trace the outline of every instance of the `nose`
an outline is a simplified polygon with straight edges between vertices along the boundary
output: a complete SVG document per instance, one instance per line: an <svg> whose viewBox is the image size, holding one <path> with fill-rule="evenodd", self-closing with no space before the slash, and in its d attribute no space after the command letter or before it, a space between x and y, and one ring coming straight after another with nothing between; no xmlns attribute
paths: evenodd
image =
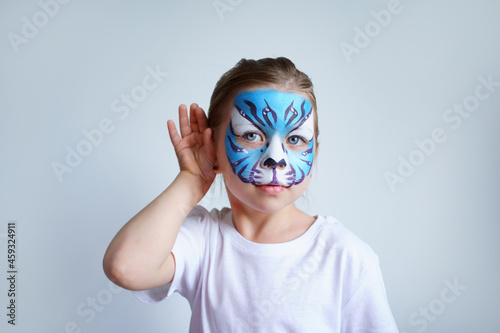
<svg viewBox="0 0 500 333"><path fill-rule="evenodd" d="M267 144L267 150L262 157L261 162L261 167L268 169L283 169L287 166L288 162L289 164L287 155L286 155L284 147L278 134L275 134Z"/></svg>
<svg viewBox="0 0 500 333"><path fill-rule="evenodd" d="M264 161L264 165L265 167L278 168L282 168L286 167L287 164L285 160L283 159L279 160L281 161L276 162L273 158L269 157Z"/></svg>

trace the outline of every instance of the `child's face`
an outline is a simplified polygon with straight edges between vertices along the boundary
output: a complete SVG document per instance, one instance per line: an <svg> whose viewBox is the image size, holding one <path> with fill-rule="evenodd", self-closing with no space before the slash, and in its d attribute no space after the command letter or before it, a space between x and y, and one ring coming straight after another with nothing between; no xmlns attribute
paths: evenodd
<svg viewBox="0 0 500 333"><path fill-rule="evenodd" d="M224 138L224 158L222 149L218 149L218 160L222 167L221 159L227 162L224 177L229 190L239 192L241 188L250 187L260 190L259 194L266 196L284 197L293 192L293 197L300 197L307 186L315 152L314 114L311 103L305 97L295 93L272 90L254 90L241 92L235 96L227 125L227 129Z"/></svg>
<svg viewBox="0 0 500 333"><path fill-rule="evenodd" d="M314 133L313 112L311 104L306 98L295 94L272 90L258 90L239 93L234 99L228 127L225 138L226 153L233 171L242 182L257 185L279 185L287 187L301 183L310 172L314 155Z"/></svg>

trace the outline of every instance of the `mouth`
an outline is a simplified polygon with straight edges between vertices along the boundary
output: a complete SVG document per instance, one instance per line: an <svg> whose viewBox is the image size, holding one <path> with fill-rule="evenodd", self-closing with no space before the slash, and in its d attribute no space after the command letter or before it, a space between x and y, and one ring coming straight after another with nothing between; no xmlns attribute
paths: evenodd
<svg viewBox="0 0 500 333"><path fill-rule="evenodd" d="M286 188L285 186L279 185L271 185L267 184L269 185L257 185L256 184L257 188L266 193L273 194L277 194L283 192Z"/></svg>

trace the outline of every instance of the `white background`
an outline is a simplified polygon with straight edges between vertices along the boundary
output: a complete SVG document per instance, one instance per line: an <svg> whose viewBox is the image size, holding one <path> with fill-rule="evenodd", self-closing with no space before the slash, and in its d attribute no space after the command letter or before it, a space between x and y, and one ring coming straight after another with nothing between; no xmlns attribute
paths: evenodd
<svg viewBox="0 0 500 333"><path fill-rule="evenodd" d="M395 1L278 1L222 0L230 10L218 12L212 1L72 1L52 8L50 17L37 1L3 0L0 5L0 151L1 155L0 194L0 305L1 332L187 332L190 315L188 303L178 295L157 305L142 304L128 291L115 291L102 271L101 260L110 240L124 223L159 194L174 178L179 168L166 131L166 120L176 118L178 104L196 102L206 109L216 80L240 59L286 56L313 79L318 100L320 132L319 158L306 199L299 204L311 214L332 215L372 246L379 257L390 303L401 332L494 332L498 326L500 199L499 155L500 87L496 87L460 124L445 117L454 104L472 103L481 76L500 83L500 3L496 1L458 1L402 0L382 27L370 12L385 10ZM7 325L6 234L8 221L17 221L18 290L16 326ZM148 68L170 73L127 115L114 112L112 105L122 94L139 93ZM89 148L83 132L95 129L108 118L113 130ZM59 177L53 169L54 162L66 165L67 148L88 153ZM402 158L420 164L391 187L385 173L397 173ZM414 141L429 138L436 128L447 138L424 155ZM346 57L340 46L357 44L358 52ZM217 190L204 203L221 205ZM367 28L372 36L362 41L358 31ZM448 283L459 283L463 290L446 290Z"/></svg>

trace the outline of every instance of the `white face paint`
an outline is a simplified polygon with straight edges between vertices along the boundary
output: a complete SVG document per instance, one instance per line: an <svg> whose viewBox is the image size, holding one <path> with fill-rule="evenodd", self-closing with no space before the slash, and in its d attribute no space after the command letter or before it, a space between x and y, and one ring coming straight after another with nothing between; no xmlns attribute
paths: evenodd
<svg viewBox="0 0 500 333"><path fill-rule="evenodd" d="M261 91L246 91L237 95L234 100L225 141L227 155L234 173L244 182L259 185L280 185L288 187L302 182L311 170L314 154L314 123L311 103L305 98L296 94L270 90Z"/></svg>

